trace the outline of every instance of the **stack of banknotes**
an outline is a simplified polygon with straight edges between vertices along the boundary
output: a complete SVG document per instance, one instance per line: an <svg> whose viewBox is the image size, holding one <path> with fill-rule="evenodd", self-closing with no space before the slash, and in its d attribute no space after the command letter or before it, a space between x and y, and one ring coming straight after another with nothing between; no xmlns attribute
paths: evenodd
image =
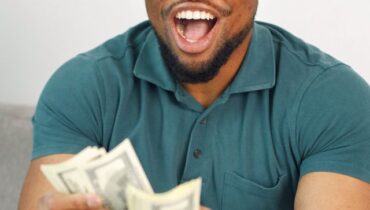
<svg viewBox="0 0 370 210"><path fill-rule="evenodd" d="M167 192L163 193L154 193L150 183L132 146L129 139L125 139L124 141L108 153L103 148L91 147L86 148L72 158L62 163L42 165L41 170L56 190L63 193L95 193L101 196L104 200L106 207L112 210L199 210L201 187L201 177L182 184Z"/></svg>

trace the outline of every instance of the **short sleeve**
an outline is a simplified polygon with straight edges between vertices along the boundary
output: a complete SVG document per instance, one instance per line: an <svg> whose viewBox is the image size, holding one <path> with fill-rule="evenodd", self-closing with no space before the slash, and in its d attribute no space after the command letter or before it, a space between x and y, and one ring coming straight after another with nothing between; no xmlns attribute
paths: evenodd
<svg viewBox="0 0 370 210"><path fill-rule="evenodd" d="M349 67L341 64L324 71L318 76L315 79L306 90L300 102L296 120L296 137L302 158L300 169L300 175L302 176L310 172L316 172L321 171L339 173L354 177L370 183L370 89L368 84Z"/></svg>
<svg viewBox="0 0 370 210"><path fill-rule="evenodd" d="M101 96L98 85L99 85L95 62L83 55L79 55L60 67L53 75L46 85L40 97L33 120L33 147L32 158L34 159L51 154L72 153L76 153L89 145L99 145L101 135L102 125L100 106Z"/></svg>

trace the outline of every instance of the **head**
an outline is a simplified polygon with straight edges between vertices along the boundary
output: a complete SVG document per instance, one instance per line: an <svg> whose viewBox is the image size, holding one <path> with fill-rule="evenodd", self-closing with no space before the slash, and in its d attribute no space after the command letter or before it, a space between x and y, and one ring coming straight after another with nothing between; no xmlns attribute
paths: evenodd
<svg viewBox="0 0 370 210"><path fill-rule="evenodd" d="M255 15L257 8L258 0L146 0L146 5L148 16L160 42L161 52L168 67L172 73L180 82L189 83L194 83L207 82L217 75L218 71L228 60L230 56L239 45L251 34Z"/></svg>

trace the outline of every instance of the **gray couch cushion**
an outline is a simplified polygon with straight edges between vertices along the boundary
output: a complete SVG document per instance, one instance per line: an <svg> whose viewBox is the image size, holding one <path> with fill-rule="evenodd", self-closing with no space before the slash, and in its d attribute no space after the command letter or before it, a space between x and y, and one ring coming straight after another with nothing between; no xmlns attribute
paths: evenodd
<svg viewBox="0 0 370 210"><path fill-rule="evenodd" d="M17 209L17 205L23 181L27 171L31 156L32 142L32 131L31 118L34 111L34 107L22 106L16 106L0 104L0 170L1 189L0 192L1 209Z"/></svg>

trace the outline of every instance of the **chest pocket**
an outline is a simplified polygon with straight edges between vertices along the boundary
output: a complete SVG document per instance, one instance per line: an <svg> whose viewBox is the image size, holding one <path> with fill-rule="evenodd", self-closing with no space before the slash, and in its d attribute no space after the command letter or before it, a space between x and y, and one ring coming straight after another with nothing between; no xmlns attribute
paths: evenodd
<svg viewBox="0 0 370 210"><path fill-rule="evenodd" d="M278 181L275 186L269 187L265 187L244 178L232 172L225 173L224 184L224 188L222 196L222 210L286 210L293 209L293 202L292 195L288 189L288 180L287 176L283 176L279 177Z"/></svg>

